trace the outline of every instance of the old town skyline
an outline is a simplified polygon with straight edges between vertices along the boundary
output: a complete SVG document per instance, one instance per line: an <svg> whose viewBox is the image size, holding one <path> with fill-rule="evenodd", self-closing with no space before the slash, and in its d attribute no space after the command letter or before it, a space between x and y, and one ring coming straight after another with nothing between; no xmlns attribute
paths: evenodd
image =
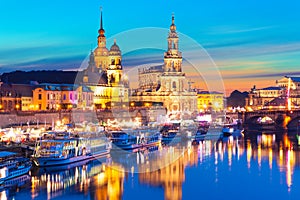
<svg viewBox="0 0 300 200"><path fill-rule="evenodd" d="M297 67L299 62L299 42L297 18L293 9L297 6L282 5L277 1L273 3L272 10L268 9L268 2L261 2L256 6L257 2L240 4L233 0L231 3L236 3L232 8L224 3L219 2L221 9L215 10L223 13L224 19L213 17L212 13L205 9L212 8L211 3L204 3L192 2L181 7L176 0L171 4L165 1L153 3L146 12L143 3L132 2L128 3L118 2L119 7L114 7L105 1L92 1L86 5L79 1L74 1L73 7L69 9L64 3L53 2L44 4L22 3L15 4L8 2L3 2L2 8L6 8L14 14L2 22L4 30L1 34L1 42L0 73L17 70L39 70L49 69L68 70L78 68L82 61L96 44L95 36L97 33L94 27L99 26L99 12L88 12L92 10L98 10L101 4L104 9L105 28L107 32L108 43L112 44L113 39L116 34L136 28L149 27L157 27L166 28L169 24L169 17L171 13L175 13L179 32L184 33L202 45L215 62L219 69L223 78L227 94L236 89L247 92L254 84L261 88L272 85L284 75L298 75ZM162 50L145 51L143 52L131 52L123 55L123 61L124 68L131 67L147 63L158 62L162 63L163 59L161 55ZM132 45L130 41L118 41L123 47ZM65 14L72 11L85 14L76 16ZM288 16L278 16L279 11L290 12ZM134 14L141 15L140 20L134 20ZM187 9L191 11L189 16L185 15ZM239 14L239 19L234 19L234 14ZM163 47L167 46L163 41L159 41ZM134 10L133 14L128 14L128 10ZM233 11L225 13L225 8ZM159 6L165 6L165 9L160 9ZM3 9L2 16L7 13ZM244 9L248 11L241 15ZM34 19L37 14L40 19ZM54 16L51 10L56 11ZM149 37L147 34L141 37ZM249 7L253 9L249 12ZM163 38L167 35L167 30ZM61 20L57 19L62 16Z"/></svg>

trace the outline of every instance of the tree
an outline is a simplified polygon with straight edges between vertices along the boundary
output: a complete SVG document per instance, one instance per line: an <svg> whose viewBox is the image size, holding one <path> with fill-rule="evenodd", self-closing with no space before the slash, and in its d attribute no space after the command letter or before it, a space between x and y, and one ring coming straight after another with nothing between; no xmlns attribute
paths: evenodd
<svg viewBox="0 0 300 200"><path fill-rule="evenodd" d="M237 90L235 90L229 95L231 96L227 97L227 106L230 107L239 107L237 106L244 107L245 105L245 100L248 96L248 92L241 92Z"/></svg>

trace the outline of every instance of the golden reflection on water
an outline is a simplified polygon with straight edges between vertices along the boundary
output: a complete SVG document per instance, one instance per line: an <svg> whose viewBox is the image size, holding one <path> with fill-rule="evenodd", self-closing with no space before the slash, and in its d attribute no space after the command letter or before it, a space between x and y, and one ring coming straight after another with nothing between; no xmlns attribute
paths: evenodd
<svg viewBox="0 0 300 200"><path fill-rule="evenodd" d="M109 165L97 163L95 165L89 164L84 165L64 170L66 171L53 172L45 173L39 176L32 176L31 187L31 197L33 198L37 197L40 191L46 190L47 195L47 199L51 199L57 197L62 197L67 189L73 186L77 188L77 190L81 192L86 196L91 192L93 196L92 199L102 199L117 200L122 198L123 192L124 171L121 166L115 165ZM94 191L90 192L92 188Z"/></svg>
<svg viewBox="0 0 300 200"><path fill-rule="evenodd" d="M124 177L125 175L124 170L121 166L115 165L113 166L109 166L105 167L105 169L103 173L101 173L96 176L94 176L96 189L95 190L95 195L93 199L105 200L109 199L110 200L117 200L122 199L123 191L123 187Z"/></svg>
<svg viewBox="0 0 300 200"><path fill-rule="evenodd" d="M185 180L185 176L184 169L188 166L193 166L197 165L198 161L198 157L202 157L200 155L208 153L207 150L206 145L200 145L198 146L192 146L188 147L186 151L174 162L162 168L155 171L151 171L139 174L139 182L143 184L148 184L157 187L163 187L164 191L164 200L178 200L182 199L182 185ZM154 162L157 162L157 166L162 161L159 159Z"/></svg>

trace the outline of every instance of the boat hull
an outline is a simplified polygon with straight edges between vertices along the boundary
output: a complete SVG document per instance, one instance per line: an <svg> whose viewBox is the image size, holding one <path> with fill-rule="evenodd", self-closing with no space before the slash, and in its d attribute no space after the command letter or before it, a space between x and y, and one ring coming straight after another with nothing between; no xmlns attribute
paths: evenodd
<svg viewBox="0 0 300 200"><path fill-rule="evenodd" d="M53 158L49 157L33 157L33 161L36 166L41 167L54 166L61 165L65 165L69 164L86 160L92 159L103 156L108 155L110 151L108 148L107 150L94 154L91 155L79 156L67 158L62 157L56 158L58 157Z"/></svg>
<svg viewBox="0 0 300 200"><path fill-rule="evenodd" d="M135 144L129 143L131 144L117 144L117 143L114 145L121 149L126 150L132 150L134 149L146 147L159 145L162 142L160 141L154 141L156 142L147 143Z"/></svg>

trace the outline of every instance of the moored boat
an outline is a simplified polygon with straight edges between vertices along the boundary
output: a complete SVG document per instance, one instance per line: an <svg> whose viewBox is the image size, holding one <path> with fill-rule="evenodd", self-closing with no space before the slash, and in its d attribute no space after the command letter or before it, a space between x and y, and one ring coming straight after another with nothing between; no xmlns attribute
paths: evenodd
<svg viewBox="0 0 300 200"><path fill-rule="evenodd" d="M158 133L147 135L143 134L137 135L132 135L127 133L123 131L112 131L109 133L111 136L112 144L113 144L119 148L126 150L131 150L144 147L152 146L160 144L161 140L160 134Z"/></svg>
<svg viewBox="0 0 300 200"><path fill-rule="evenodd" d="M6 181L23 175L28 173L31 168L31 163L29 159L20 157L16 157L17 155L18 154L11 152L3 151L1 152L0 153L0 184L2 184Z"/></svg>
<svg viewBox="0 0 300 200"><path fill-rule="evenodd" d="M222 129L223 136L232 136L230 135L238 136L242 134L243 132L243 130L238 129L237 125L233 124L225 124Z"/></svg>
<svg viewBox="0 0 300 200"><path fill-rule="evenodd" d="M173 140L176 136L177 134L178 136L178 131L176 130L170 130L162 132L162 141L165 142L169 142Z"/></svg>
<svg viewBox="0 0 300 200"><path fill-rule="evenodd" d="M33 161L36 166L42 167L68 164L106 155L110 152L110 143L105 136L92 136L86 137L72 136L68 133L52 133L51 137L46 137L38 141L37 141L34 153L32 157Z"/></svg>
<svg viewBox="0 0 300 200"><path fill-rule="evenodd" d="M208 132L210 125L208 121L199 121L198 123L198 127L197 134L206 134Z"/></svg>

